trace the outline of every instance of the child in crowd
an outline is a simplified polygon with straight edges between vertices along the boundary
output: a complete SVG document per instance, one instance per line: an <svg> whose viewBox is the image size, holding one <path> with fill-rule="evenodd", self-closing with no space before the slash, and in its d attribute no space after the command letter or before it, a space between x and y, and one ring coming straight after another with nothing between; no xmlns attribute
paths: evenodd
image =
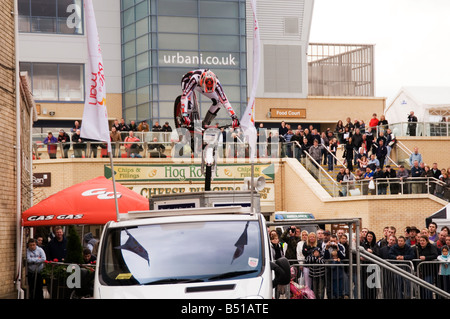
<svg viewBox="0 0 450 319"><path fill-rule="evenodd" d="M309 273L311 285L316 299L324 299L325 277L325 266L309 266ZM324 260L318 247L313 249L311 254L306 257L305 264L324 264Z"/></svg>
<svg viewBox="0 0 450 319"><path fill-rule="evenodd" d="M440 261L445 262L440 264L439 273L439 280L442 284L442 289L448 292L450 292L450 258L448 253L449 249L449 247L445 245L441 249L441 254L436 258Z"/></svg>

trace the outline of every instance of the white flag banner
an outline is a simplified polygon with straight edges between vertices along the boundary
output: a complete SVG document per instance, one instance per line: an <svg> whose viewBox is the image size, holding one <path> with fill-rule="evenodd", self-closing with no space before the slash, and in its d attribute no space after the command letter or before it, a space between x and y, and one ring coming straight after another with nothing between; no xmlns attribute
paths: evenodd
<svg viewBox="0 0 450 319"><path fill-rule="evenodd" d="M256 157L257 145L257 134L255 126L255 99L258 82L259 78L260 70L260 35L258 22L256 12L256 0L251 0L250 4L252 9L254 21L253 42L253 80L252 89L248 103L244 114L241 120L241 126L243 130L245 137L249 144L250 150L250 158L252 163Z"/></svg>
<svg viewBox="0 0 450 319"><path fill-rule="evenodd" d="M87 35L89 60L88 81L86 88L86 97L82 122L81 137L83 138L107 142L108 146L108 152L111 152L111 148L106 100L106 95L105 76L102 55L93 5L91 0L85 0L84 3L85 10L86 30Z"/></svg>

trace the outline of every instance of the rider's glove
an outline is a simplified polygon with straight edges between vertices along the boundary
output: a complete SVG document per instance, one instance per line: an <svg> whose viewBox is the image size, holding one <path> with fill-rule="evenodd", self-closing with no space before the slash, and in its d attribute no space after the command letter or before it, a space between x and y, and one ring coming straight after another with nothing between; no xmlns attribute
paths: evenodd
<svg viewBox="0 0 450 319"><path fill-rule="evenodd" d="M182 116L183 116L183 120L185 125L188 126L191 124L191 121L187 113L183 113Z"/></svg>
<svg viewBox="0 0 450 319"><path fill-rule="evenodd" d="M240 123L236 115L233 115L232 118L232 128L234 128L239 127Z"/></svg>

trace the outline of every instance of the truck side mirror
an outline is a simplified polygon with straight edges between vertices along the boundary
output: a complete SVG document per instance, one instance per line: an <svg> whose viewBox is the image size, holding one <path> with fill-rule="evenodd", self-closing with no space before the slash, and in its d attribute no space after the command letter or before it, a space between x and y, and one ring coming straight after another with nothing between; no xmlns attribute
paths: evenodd
<svg viewBox="0 0 450 319"><path fill-rule="evenodd" d="M288 259L284 257L281 257L274 262L270 262L271 268L275 273L275 277L273 280L273 287L275 287L278 285L286 285L290 283L290 265Z"/></svg>

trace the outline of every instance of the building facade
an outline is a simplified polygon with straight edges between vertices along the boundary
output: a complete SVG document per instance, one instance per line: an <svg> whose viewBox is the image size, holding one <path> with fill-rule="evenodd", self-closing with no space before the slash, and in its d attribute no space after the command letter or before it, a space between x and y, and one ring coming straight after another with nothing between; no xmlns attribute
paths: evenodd
<svg viewBox="0 0 450 319"><path fill-rule="evenodd" d="M138 1L122 0L121 5L122 27L122 46L124 115L127 120L173 121L174 113L174 101L181 92L181 77L190 70L201 68L208 68L214 71L225 89L225 93L239 116L246 105L247 98L246 55L245 0L212 1L196 0L150 0ZM211 104L210 100L200 99L200 114L205 114ZM226 117L226 113L222 111L218 115L218 119Z"/></svg>
<svg viewBox="0 0 450 319"><path fill-rule="evenodd" d="M88 57L83 5L84 0L18 0L19 12L19 58L21 71L25 71L29 74L33 95L36 102L39 121L35 123L35 132L46 131L50 129L72 128L75 120L82 120L86 88L86 74L88 74ZM107 83L108 116L111 121L122 116L122 82L120 44L120 0L97 0L93 2L102 49Z"/></svg>
<svg viewBox="0 0 450 319"><path fill-rule="evenodd" d="M150 123L168 121L173 127L174 101L181 92L180 81L185 72L198 68L210 68L217 74L232 105L239 117L245 108L253 81L253 13L248 0L95 0L94 6L105 68L109 120L124 118L127 123L146 120ZM328 125L355 112L352 117L369 120L373 112L382 113L384 108L384 98L374 98L373 81L373 46L349 46L336 50L308 44L314 4L314 0L284 1L258 0L256 9L260 28L261 71L256 94L256 121L266 123L268 127L277 126L282 119L294 123ZM86 78L88 62L83 0L18 0L19 8L20 69L29 73L33 95L36 101L39 121L35 124L35 132L44 133L48 130L73 127L74 121L82 119L86 89ZM205 114L211 103L208 99L200 98L201 117ZM218 112L218 121L229 121L226 111ZM317 97L327 97L319 103Z"/></svg>

